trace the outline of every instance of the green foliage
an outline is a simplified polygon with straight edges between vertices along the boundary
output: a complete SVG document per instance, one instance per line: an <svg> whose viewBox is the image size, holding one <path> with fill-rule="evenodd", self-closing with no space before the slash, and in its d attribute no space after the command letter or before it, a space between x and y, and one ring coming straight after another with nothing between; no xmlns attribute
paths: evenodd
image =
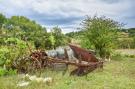
<svg viewBox="0 0 135 89"><path fill-rule="evenodd" d="M125 57L130 58L135 58L135 55L125 55Z"/></svg>
<svg viewBox="0 0 135 89"><path fill-rule="evenodd" d="M12 37L10 38L9 38L6 40L5 41L6 44L11 45L16 45L18 40L17 38Z"/></svg>
<svg viewBox="0 0 135 89"><path fill-rule="evenodd" d="M133 43L135 49L135 37L133 37Z"/></svg>
<svg viewBox="0 0 135 89"><path fill-rule="evenodd" d="M0 67L0 76L10 75L14 75L17 74L17 71L12 69L7 70L3 68Z"/></svg>
<svg viewBox="0 0 135 89"><path fill-rule="evenodd" d="M134 39L130 37L131 38L127 37L129 38L119 38L118 44L118 48L123 49L128 49L135 48L134 43Z"/></svg>
<svg viewBox="0 0 135 89"><path fill-rule="evenodd" d="M51 34L50 39L52 43L52 44L54 47L53 48L55 49L57 47L65 44L64 38L65 38L64 34L63 34L61 29L59 27L55 27L51 30Z"/></svg>
<svg viewBox="0 0 135 89"><path fill-rule="evenodd" d="M4 66L5 65L8 70L10 67L11 67L14 60L28 53L27 50L26 42L23 41L17 38L11 37L12 38L7 38L9 39L5 40L5 42L7 46L4 46L0 47L0 66Z"/></svg>
<svg viewBox="0 0 135 89"><path fill-rule="evenodd" d="M125 56L121 54L116 52L117 53L113 53L113 55L111 57L112 60L121 61L125 59Z"/></svg>
<svg viewBox="0 0 135 89"><path fill-rule="evenodd" d="M0 67L0 76L3 76L7 74L7 70Z"/></svg>
<svg viewBox="0 0 135 89"><path fill-rule="evenodd" d="M82 38L85 34L85 31L80 30L75 32L66 33L66 36L71 37L69 38L80 39L81 36Z"/></svg>
<svg viewBox="0 0 135 89"><path fill-rule="evenodd" d="M107 58L107 56L109 56L113 48L115 47L117 40L118 37L117 30L121 28L120 27L121 25L117 22L113 20L112 20L109 18L103 17L105 16L101 17L96 17L98 16L90 17L89 16L83 21L82 25L83 25L82 31L83 30L85 31L85 35L84 36L86 40L86 44L88 41L89 46L88 44L89 47L94 47L94 48L101 58ZM83 40L84 42L84 39Z"/></svg>
<svg viewBox="0 0 135 89"><path fill-rule="evenodd" d="M10 38L9 38L5 41L7 45L11 45L12 47L12 45L16 46L16 49L17 47L19 51L23 51L27 48L26 43L26 42L17 38L12 37Z"/></svg>
<svg viewBox="0 0 135 89"><path fill-rule="evenodd" d="M4 48L0 48L0 66L3 66L6 62L7 60L10 56L10 52L8 48L2 47Z"/></svg>
<svg viewBox="0 0 135 89"><path fill-rule="evenodd" d="M49 37L49 39L51 43L52 47L54 47L56 42L54 35L51 34Z"/></svg>
<svg viewBox="0 0 135 89"><path fill-rule="evenodd" d="M47 49L47 50L56 48L57 47L63 45L67 42L67 38L66 37L62 32L60 28L56 27L55 26L52 30L52 32L47 32L45 27L43 27L35 22L31 20L26 17L22 16L13 16L10 18L6 18L4 15L0 14L0 49L0 67L6 66L4 67L8 70L9 74L13 74L16 72L10 69L14 66L13 65L14 60L18 60L22 57L28 55L29 51L29 47L32 49L33 49L35 45L35 48ZM5 74L4 71L3 74ZM24 64L23 66L25 66ZM29 43L29 46L28 45Z"/></svg>
<svg viewBox="0 0 135 89"><path fill-rule="evenodd" d="M89 39L86 39L86 37L82 37L81 41L80 42L80 43L83 48L90 49L94 49L93 45L90 43Z"/></svg>
<svg viewBox="0 0 135 89"><path fill-rule="evenodd" d="M39 48L46 49L50 49L55 48L59 46L64 45L66 41L67 41L65 36L62 33L60 28L56 27L53 28L51 33L47 33L46 28L41 26L34 21L32 21L29 19L23 16L13 16L10 18L8 18L3 28L1 33L3 33L0 36L1 40L0 38L0 43L1 45L5 45L5 44L9 46L14 45L19 45L16 47L22 47L22 49L25 49L25 45L23 44L23 40L26 41L33 43L37 43L34 45L36 46L34 47L39 46Z"/></svg>
<svg viewBox="0 0 135 89"><path fill-rule="evenodd" d="M7 71L7 75L16 75L17 74L17 70L10 69Z"/></svg>
<svg viewBox="0 0 135 89"><path fill-rule="evenodd" d="M1 29L3 24L5 23L6 19L6 17L2 14L0 14L0 29Z"/></svg>
<svg viewBox="0 0 135 89"><path fill-rule="evenodd" d="M7 24L7 26L11 26L12 24L12 29L16 29L17 31L17 28L20 32L21 33L17 35L20 36L22 39L27 38L29 40L34 40L38 37L42 36L42 34L46 33L46 29L41 26L34 21L32 21L27 18L23 16L12 16L9 20Z"/></svg>
<svg viewBox="0 0 135 89"><path fill-rule="evenodd" d="M115 61L113 60L109 62L105 62L105 65L102 71L100 70L96 70L90 73L86 76L79 77L77 76L69 76L69 72L71 71L67 71L67 73L63 76L61 72L57 72L49 70L45 70L41 72L40 77L46 78L47 77L52 77L53 79L53 81L50 86L49 86L42 82L38 83L36 82L32 82L27 86L25 86L25 88L26 89L106 89L104 88L111 89L134 89L135 85L135 78L134 80L135 75L134 70L135 72L135 67L134 63L135 59L131 59L125 60L125 57L123 60L119 61ZM0 77L0 85L1 83L0 89L4 89L2 88L9 89L20 89L24 88L24 87L16 87L17 84L21 81L22 81L22 76L20 75L14 75L16 76L12 76ZM39 75L39 73L36 74ZM71 68L72 70L72 67Z"/></svg>
<svg viewBox="0 0 135 89"><path fill-rule="evenodd" d="M122 32L129 33L130 38L131 37L134 37L135 35L135 28L126 28L128 29L123 29L121 30Z"/></svg>
<svg viewBox="0 0 135 89"><path fill-rule="evenodd" d="M119 48L125 48L123 49L130 48L134 49L135 47L135 28L126 28L128 29L123 29L119 32L122 33L118 36L120 36L119 40L120 38L118 45L119 43Z"/></svg>

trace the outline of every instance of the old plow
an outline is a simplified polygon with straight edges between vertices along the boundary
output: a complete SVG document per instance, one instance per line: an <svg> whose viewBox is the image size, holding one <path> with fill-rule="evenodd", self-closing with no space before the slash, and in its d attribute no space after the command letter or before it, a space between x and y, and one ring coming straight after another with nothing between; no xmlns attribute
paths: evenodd
<svg viewBox="0 0 135 89"><path fill-rule="evenodd" d="M74 57L78 60L73 61L69 59L69 56L67 51L65 47L64 52L64 57L61 58L56 56L57 57L50 57L46 52L41 50L37 50L33 52L31 52L31 54L26 58L28 59L23 59L23 61L25 60L24 64L21 64L21 67L19 63L18 65L17 62L14 63L15 67L22 71L27 70L27 71L36 70L43 68L49 67L54 68L55 66L55 69L57 65L62 65L63 63L67 70L68 68L68 66L71 65L75 66L75 69L71 71L70 75L77 75L79 76L84 75L89 73L97 68L101 68L102 70L103 66L103 62L98 60L94 55L93 53L89 51L82 48L78 47L74 45L69 44L69 46L73 52ZM27 66L25 65L28 64Z"/></svg>

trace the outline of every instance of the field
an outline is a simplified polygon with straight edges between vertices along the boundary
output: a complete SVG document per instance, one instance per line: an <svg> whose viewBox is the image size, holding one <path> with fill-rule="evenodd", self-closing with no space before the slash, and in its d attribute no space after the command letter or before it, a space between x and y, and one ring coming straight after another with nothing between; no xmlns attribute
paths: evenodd
<svg viewBox="0 0 135 89"><path fill-rule="evenodd" d="M125 59L115 61L113 60L109 62L106 62L103 70L95 70L94 72L90 73L86 76L81 77L73 76L69 76L69 72L68 72L64 75L62 75L62 72L58 72L46 70L47 71L42 72L41 76L44 77L52 77L53 79L53 81L51 85L47 85L43 83L31 82L30 85L23 87L17 87L17 83L21 81L23 81L23 79L21 79L20 75L17 75L0 77L0 89L135 89L135 59L131 58L123 58Z"/></svg>
<svg viewBox="0 0 135 89"><path fill-rule="evenodd" d="M123 55L135 55L135 49L119 49L117 50L116 51L116 52L121 53Z"/></svg>

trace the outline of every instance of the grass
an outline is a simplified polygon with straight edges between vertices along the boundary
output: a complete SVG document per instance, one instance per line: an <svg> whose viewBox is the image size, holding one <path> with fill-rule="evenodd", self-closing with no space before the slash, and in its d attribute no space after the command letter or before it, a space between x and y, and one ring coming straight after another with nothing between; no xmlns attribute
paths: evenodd
<svg viewBox="0 0 135 89"><path fill-rule="evenodd" d="M135 49L118 49L115 51L124 55L135 55Z"/></svg>
<svg viewBox="0 0 135 89"><path fill-rule="evenodd" d="M106 62L102 71L100 70L96 70L93 72L88 74L88 76L79 77L75 76L69 76L69 72L67 72L63 77L62 72L49 71L49 70L44 71L41 75L43 77L52 77L53 79L53 83L50 85L49 86L43 83L37 83L33 82L29 85L24 87L18 87L16 86L19 81L23 81L22 80L19 76L20 75L8 76L0 77L0 89L135 89L135 59L131 58L126 58L124 59L119 61L113 60L110 62Z"/></svg>

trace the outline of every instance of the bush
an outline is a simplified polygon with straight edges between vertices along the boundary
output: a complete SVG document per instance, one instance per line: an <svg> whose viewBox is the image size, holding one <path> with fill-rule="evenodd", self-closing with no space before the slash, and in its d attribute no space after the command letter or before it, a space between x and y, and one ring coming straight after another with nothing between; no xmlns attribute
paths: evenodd
<svg viewBox="0 0 135 89"><path fill-rule="evenodd" d="M7 45L3 46L0 47L0 65L2 68L4 64L8 70L9 69L10 69L14 60L17 59L19 58L17 57L20 57L26 54L27 54L27 46L25 41L24 43L24 41L17 38L11 37L6 40L5 41Z"/></svg>
<svg viewBox="0 0 135 89"><path fill-rule="evenodd" d="M135 55L125 55L125 57L134 58L135 58Z"/></svg>
<svg viewBox="0 0 135 89"><path fill-rule="evenodd" d="M8 71L2 68L0 68L0 76L2 76L6 75L7 72Z"/></svg>
<svg viewBox="0 0 135 89"><path fill-rule="evenodd" d="M17 74L17 71L12 69L7 70L3 68L0 68L0 76L11 75L13 75Z"/></svg>
<svg viewBox="0 0 135 89"><path fill-rule="evenodd" d="M13 75L17 74L17 70L10 69L7 71L7 75Z"/></svg>
<svg viewBox="0 0 135 89"><path fill-rule="evenodd" d="M10 54L9 49L8 48L2 47L0 50L0 66L2 66L7 62L5 61L9 58Z"/></svg>
<svg viewBox="0 0 135 89"><path fill-rule="evenodd" d="M121 27L121 24L120 23L113 20L109 18L107 18L104 16L99 17L97 16L92 17L88 16L87 17L87 18L83 20L82 24L81 22L82 26L82 31L85 31L84 35L83 35L85 39L85 42L83 38L82 40L89 45L86 46L91 48L92 45L94 49L99 56L103 59L108 59L108 55L109 57L110 55L111 54L113 49L117 47L118 33L118 29L122 28Z"/></svg>

